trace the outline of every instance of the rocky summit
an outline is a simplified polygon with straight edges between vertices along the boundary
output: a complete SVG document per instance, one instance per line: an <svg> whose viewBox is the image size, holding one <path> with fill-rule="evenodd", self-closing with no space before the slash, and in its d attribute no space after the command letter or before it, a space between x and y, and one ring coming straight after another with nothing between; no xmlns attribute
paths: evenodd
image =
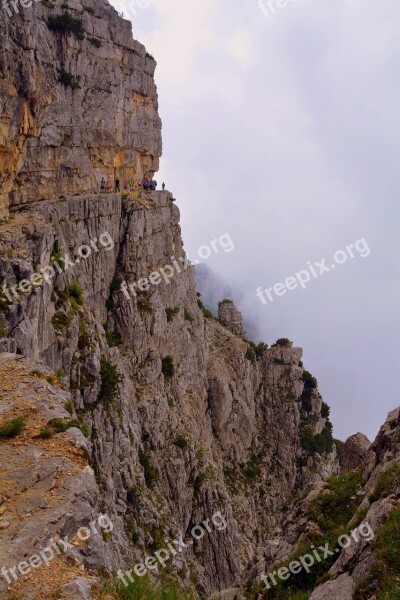
<svg viewBox="0 0 400 600"><path fill-rule="evenodd" d="M194 271L183 250L179 211L170 192L132 186L119 192L113 181L153 179L161 152L161 129L154 78L156 62L132 36L131 24L120 16L106 0L41 1L10 15L4 10L0 22L0 288L0 597L8 600L165 598L337 600L398 598L400 490L400 410L392 411L374 443L358 433L344 444L333 437L328 407L319 393L317 380L302 363L302 349L283 337L270 346L249 340L240 313L232 301L221 297L217 317L206 309L196 289Z"/></svg>

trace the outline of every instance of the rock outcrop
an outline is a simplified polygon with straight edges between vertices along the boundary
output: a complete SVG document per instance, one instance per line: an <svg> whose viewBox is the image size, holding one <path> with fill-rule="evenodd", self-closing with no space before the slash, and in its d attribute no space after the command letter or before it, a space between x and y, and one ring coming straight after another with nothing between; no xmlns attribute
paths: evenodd
<svg viewBox="0 0 400 600"><path fill-rule="evenodd" d="M359 467L362 463L371 444L370 440L362 433L358 433L349 437L344 444L343 453L340 461L340 465L342 472L347 472Z"/></svg>
<svg viewBox="0 0 400 600"><path fill-rule="evenodd" d="M246 338L247 334L244 327L242 314L238 310L232 300L225 299L218 303L218 316L221 323L230 331L235 335L240 336L238 337Z"/></svg>

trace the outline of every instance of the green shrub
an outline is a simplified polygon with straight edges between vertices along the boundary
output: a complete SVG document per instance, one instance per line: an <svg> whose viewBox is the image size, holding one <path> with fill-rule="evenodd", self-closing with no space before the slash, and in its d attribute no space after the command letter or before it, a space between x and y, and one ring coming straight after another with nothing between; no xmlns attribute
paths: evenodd
<svg viewBox="0 0 400 600"><path fill-rule="evenodd" d="M50 30L63 34L68 33L73 33L77 37L82 40L85 32L83 27L82 20L74 17L67 12L63 12L63 14L54 16L52 15L48 17L47 24Z"/></svg>
<svg viewBox="0 0 400 600"><path fill-rule="evenodd" d="M94 47L98 48L102 47L102 43L99 39L94 37L89 37L88 40Z"/></svg>
<svg viewBox="0 0 400 600"><path fill-rule="evenodd" d="M116 331L112 332L110 332L106 331L105 334L108 346L111 347L116 347L121 345L122 343L122 338L120 333Z"/></svg>
<svg viewBox="0 0 400 600"><path fill-rule="evenodd" d="M285 363L286 362L282 359L278 358L274 358L274 364L279 365L284 365Z"/></svg>
<svg viewBox="0 0 400 600"><path fill-rule="evenodd" d="M334 443L336 446L337 457L339 461L340 462L343 456L345 443L342 441L338 439L334 438Z"/></svg>
<svg viewBox="0 0 400 600"><path fill-rule="evenodd" d="M330 408L328 404L323 401L322 403L321 410L321 417L326 419L329 418L330 414Z"/></svg>
<svg viewBox="0 0 400 600"><path fill-rule="evenodd" d="M162 372L165 378L171 378L174 374L175 369L174 368L173 358L171 356L167 356L162 359Z"/></svg>
<svg viewBox="0 0 400 600"><path fill-rule="evenodd" d="M396 488L400 485L400 463L397 462L392 464L384 471L380 475L378 479L373 492L370 496L369 499L372 503L379 499L387 496L394 492Z"/></svg>
<svg viewBox="0 0 400 600"><path fill-rule="evenodd" d="M246 359L253 363L256 361L256 355L254 351L251 347L248 347L245 354L245 359Z"/></svg>
<svg viewBox="0 0 400 600"><path fill-rule="evenodd" d="M100 391L98 397L99 402L105 401L106 402L111 402L117 395L119 391L119 385L122 381L122 376L119 372L116 366L110 361L103 358L101 360L100 378L101 376L101 386Z"/></svg>
<svg viewBox="0 0 400 600"><path fill-rule="evenodd" d="M255 348L255 353L257 358L261 357L264 354L265 350L269 347L264 342L260 342Z"/></svg>
<svg viewBox="0 0 400 600"><path fill-rule="evenodd" d="M110 286L110 293L118 292L121 288L122 280L120 277L116 276L114 276Z"/></svg>
<svg viewBox="0 0 400 600"><path fill-rule="evenodd" d="M24 417L20 416L11 420L0 425L0 439L9 439L13 438L17 436L22 432L24 424Z"/></svg>
<svg viewBox="0 0 400 600"><path fill-rule="evenodd" d="M72 320L74 315L74 311L70 311L67 313L63 311L58 311L53 316L51 321L53 326L56 331L62 331L62 329L66 329L70 327L72 323Z"/></svg>
<svg viewBox="0 0 400 600"><path fill-rule="evenodd" d="M167 322L171 322L176 315L179 314L179 308L166 308L165 310L167 318Z"/></svg>
<svg viewBox="0 0 400 600"><path fill-rule="evenodd" d="M55 7L55 4L49 0L41 0L41 4L47 8L52 9Z"/></svg>
<svg viewBox="0 0 400 600"><path fill-rule="evenodd" d="M66 87L78 88L80 86L79 85L74 75L62 68L59 71L59 82L63 84Z"/></svg>
<svg viewBox="0 0 400 600"><path fill-rule="evenodd" d="M95 9L93 7L83 4L82 5L83 9L87 12L91 14L93 14L95 13Z"/></svg>
<svg viewBox="0 0 400 600"><path fill-rule="evenodd" d="M82 306L84 302L83 290L82 289L78 282L74 281L67 285L67 293L70 301L73 306L75 305Z"/></svg>
<svg viewBox="0 0 400 600"><path fill-rule="evenodd" d="M310 412L312 410L312 406L311 399L314 391L317 387L318 384L316 379L308 371L304 371L302 375L302 379L304 383L303 391L300 399L301 403L302 410L306 412Z"/></svg>
<svg viewBox="0 0 400 600"><path fill-rule="evenodd" d="M300 433L300 442L301 446L308 454L313 455L317 453L321 455L324 454L332 453L333 447L332 425L328 420L321 434L314 435L311 426L306 426Z"/></svg>
<svg viewBox="0 0 400 600"><path fill-rule="evenodd" d="M176 446L182 449L184 449L188 448L188 442L187 438L183 435L179 435L174 439L173 444Z"/></svg>
<svg viewBox="0 0 400 600"><path fill-rule="evenodd" d="M54 434L54 433L53 429L46 427L40 431L39 436L42 439L47 439L51 438Z"/></svg>
<svg viewBox="0 0 400 600"><path fill-rule="evenodd" d="M185 308L184 311L184 316L185 320L190 321L188 322L193 322L194 320L194 319L191 313Z"/></svg>
<svg viewBox="0 0 400 600"><path fill-rule="evenodd" d="M273 343L272 347L281 347L288 348L292 346L292 342L287 338L278 338L274 344Z"/></svg>
<svg viewBox="0 0 400 600"><path fill-rule="evenodd" d="M146 483L149 488L153 487L154 483L158 479L157 473L151 463L149 455L143 450L139 448L139 462L142 467L144 471L144 475Z"/></svg>
<svg viewBox="0 0 400 600"><path fill-rule="evenodd" d="M316 522L325 536L348 524L350 520L356 511L362 499L357 493L362 483L362 474L360 470L355 470L344 474L332 476L326 480L324 488L316 499L311 502L308 508L308 514L309 518Z"/></svg>
<svg viewBox="0 0 400 600"><path fill-rule="evenodd" d="M137 306L140 312L145 313L149 313L150 315L153 311L152 307L148 299L149 298L143 297L145 296L140 296L137 301Z"/></svg>

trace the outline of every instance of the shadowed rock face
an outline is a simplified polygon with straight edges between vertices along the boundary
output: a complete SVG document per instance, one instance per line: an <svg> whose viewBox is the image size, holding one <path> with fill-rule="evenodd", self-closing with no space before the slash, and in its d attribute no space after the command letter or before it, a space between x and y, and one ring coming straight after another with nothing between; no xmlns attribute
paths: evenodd
<svg viewBox="0 0 400 600"><path fill-rule="evenodd" d="M123 19L106 1L96 2L92 0L68 2L69 14L83 23L84 35L64 34L50 30L47 20L64 14L61 0L57 0L53 9L37 2L10 18L2 9L0 28L0 218L7 216L9 206L41 201L67 195L97 191L103 176L112 180L117 176L122 180L152 175L157 170L161 151L161 123L158 113L158 102L154 79L155 61L147 55L144 46L132 39L131 24Z"/></svg>
<svg viewBox="0 0 400 600"><path fill-rule="evenodd" d="M343 454L340 461L341 471L343 472L347 472L360 466L366 458L366 454L371 444L370 440L362 433L358 433L351 436L346 440L343 451Z"/></svg>

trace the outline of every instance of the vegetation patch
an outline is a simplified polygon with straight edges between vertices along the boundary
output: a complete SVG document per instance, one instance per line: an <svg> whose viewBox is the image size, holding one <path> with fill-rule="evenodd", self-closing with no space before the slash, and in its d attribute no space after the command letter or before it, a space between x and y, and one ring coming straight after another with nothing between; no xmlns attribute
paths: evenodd
<svg viewBox="0 0 400 600"><path fill-rule="evenodd" d="M184 311L184 316L185 320L189 321L191 323L195 320L190 312L190 311L185 308Z"/></svg>
<svg viewBox="0 0 400 600"><path fill-rule="evenodd" d="M274 344L270 347L279 347L288 348L292 347L293 342L292 342L287 338L278 338Z"/></svg>
<svg viewBox="0 0 400 600"><path fill-rule="evenodd" d="M62 15L51 15L48 17L47 24L50 30L59 33L64 34L73 33L79 39L83 39L85 31L83 27L82 20L74 17L67 12L63 12Z"/></svg>
<svg viewBox="0 0 400 600"><path fill-rule="evenodd" d="M78 88L79 84L77 79L74 75L62 68L59 71L59 82L63 84L66 87Z"/></svg>
<svg viewBox="0 0 400 600"><path fill-rule="evenodd" d="M152 465L149 455L143 450L139 448L139 462L142 467L144 471L144 476L146 483L149 488L152 488L155 482L157 481L158 477L157 473L155 469Z"/></svg>
<svg viewBox="0 0 400 600"><path fill-rule="evenodd" d="M113 598L120 600L130 600L134 599L147 600L195 600L198 596L193 594L190 590L182 591L175 582L158 578L150 580L147 575L139 578L136 576L132 582L127 577L126 581L129 585L125 586L122 581L116 579L111 582L104 582L101 592L105 594L102 598L110 597L106 594L113 593Z"/></svg>
<svg viewBox="0 0 400 600"><path fill-rule="evenodd" d="M177 435L173 442L173 444L176 446L184 450L188 448L188 440L186 436L182 435Z"/></svg>
<svg viewBox="0 0 400 600"><path fill-rule="evenodd" d="M102 46L102 42L97 38L93 37L91 37L87 39L90 43L92 45L97 48L100 48Z"/></svg>
<svg viewBox="0 0 400 600"><path fill-rule="evenodd" d="M319 454L330 454L333 450L333 444L332 425L328 420L321 434L314 435L313 430L311 426L307 426L300 431L300 442L302 449L310 455Z"/></svg>
<svg viewBox="0 0 400 600"><path fill-rule="evenodd" d="M171 322L176 315L179 314L179 307L175 308L166 308L165 310L167 318L167 322Z"/></svg>
<svg viewBox="0 0 400 600"><path fill-rule="evenodd" d="M255 363L256 359L256 354L252 347L249 346L246 351L245 355L245 359L249 360L250 362Z"/></svg>
<svg viewBox="0 0 400 600"><path fill-rule="evenodd" d="M367 600L372 597L376 600L400 600L400 587L399 583L400 563L400 508L397 508L389 513L388 517L383 526L379 530L377 535L373 543L374 559L368 576L360 582L356 590L355 596L355 600Z"/></svg>
<svg viewBox="0 0 400 600"><path fill-rule="evenodd" d="M110 402L119 394L119 385L123 379L116 366L111 361L101 358L101 365L100 373L101 381L101 386L98 398L98 402Z"/></svg>
<svg viewBox="0 0 400 600"><path fill-rule="evenodd" d="M397 462L390 465L385 471L381 473L376 484L373 492L369 498L370 502L374 502L393 493L400 484L400 463Z"/></svg>
<svg viewBox="0 0 400 600"><path fill-rule="evenodd" d="M10 439L20 435L23 429L24 423L24 417L20 416L4 423L0 427L0 439Z"/></svg>
<svg viewBox="0 0 400 600"><path fill-rule="evenodd" d="M167 356L162 359L162 372L165 378L171 378L174 374L175 370L174 366L173 359L171 356Z"/></svg>

